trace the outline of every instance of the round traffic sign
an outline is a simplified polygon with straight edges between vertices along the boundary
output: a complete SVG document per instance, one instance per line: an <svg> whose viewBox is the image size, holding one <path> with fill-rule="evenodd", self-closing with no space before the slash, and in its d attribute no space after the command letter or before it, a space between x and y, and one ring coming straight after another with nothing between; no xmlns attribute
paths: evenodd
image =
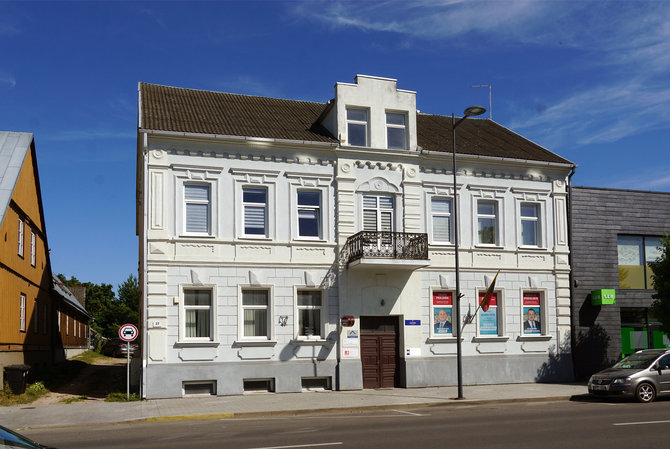
<svg viewBox="0 0 670 449"><path fill-rule="evenodd" d="M136 339L138 335L138 330L136 326L132 324L126 324L121 326L119 330L119 336L122 340L130 342Z"/></svg>

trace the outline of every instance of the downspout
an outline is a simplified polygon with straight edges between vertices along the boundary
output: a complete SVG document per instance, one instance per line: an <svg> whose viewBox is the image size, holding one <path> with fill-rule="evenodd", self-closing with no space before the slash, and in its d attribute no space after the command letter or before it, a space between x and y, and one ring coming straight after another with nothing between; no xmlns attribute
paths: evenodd
<svg viewBox="0 0 670 449"><path fill-rule="evenodd" d="M574 269L573 262L572 220L573 215L572 206L572 178L575 173L577 166L574 164L568 176L568 206L567 217L568 245L569 250L568 259L570 268L569 277L570 306L571 324L570 341L572 364L572 377L574 381L576 375L575 366L575 353L574 348L576 335L575 335L574 310L574 277L573 273Z"/></svg>

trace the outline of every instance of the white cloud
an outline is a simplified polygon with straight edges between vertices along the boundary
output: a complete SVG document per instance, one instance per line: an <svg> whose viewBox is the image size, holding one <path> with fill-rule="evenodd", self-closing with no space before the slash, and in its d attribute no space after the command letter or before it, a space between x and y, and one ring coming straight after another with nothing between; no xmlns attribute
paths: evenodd
<svg viewBox="0 0 670 449"><path fill-rule="evenodd" d="M16 80L14 76L0 72L0 87L4 87L13 88L16 86Z"/></svg>
<svg viewBox="0 0 670 449"><path fill-rule="evenodd" d="M640 190L670 190L670 166L665 166L629 177L617 178L608 186L612 188L622 188Z"/></svg>

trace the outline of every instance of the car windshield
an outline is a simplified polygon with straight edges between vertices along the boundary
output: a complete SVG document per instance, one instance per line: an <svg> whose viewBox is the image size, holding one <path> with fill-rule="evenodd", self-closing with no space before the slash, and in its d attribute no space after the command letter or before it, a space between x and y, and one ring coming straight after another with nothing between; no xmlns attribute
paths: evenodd
<svg viewBox="0 0 670 449"><path fill-rule="evenodd" d="M31 441L25 438L20 435L6 429L0 429L0 448L38 448Z"/></svg>
<svg viewBox="0 0 670 449"><path fill-rule="evenodd" d="M613 368L620 369L643 369L648 367L660 354L637 353L629 356L623 359L614 365Z"/></svg>

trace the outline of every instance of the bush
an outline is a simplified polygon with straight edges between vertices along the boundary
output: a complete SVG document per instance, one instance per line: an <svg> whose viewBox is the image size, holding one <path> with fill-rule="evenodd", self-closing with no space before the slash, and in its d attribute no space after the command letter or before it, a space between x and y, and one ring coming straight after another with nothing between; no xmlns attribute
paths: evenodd
<svg viewBox="0 0 670 449"><path fill-rule="evenodd" d="M114 392L107 395L105 402L119 402L136 401L140 401L139 395L135 393L131 393L128 400L126 393Z"/></svg>
<svg viewBox="0 0 670 449"><path fill-rule="evenodd" d="M40 396L44 394L48 391L44 384L41 382L35 382L26 388L26 394L30 395L31 396Z"/></svg>

